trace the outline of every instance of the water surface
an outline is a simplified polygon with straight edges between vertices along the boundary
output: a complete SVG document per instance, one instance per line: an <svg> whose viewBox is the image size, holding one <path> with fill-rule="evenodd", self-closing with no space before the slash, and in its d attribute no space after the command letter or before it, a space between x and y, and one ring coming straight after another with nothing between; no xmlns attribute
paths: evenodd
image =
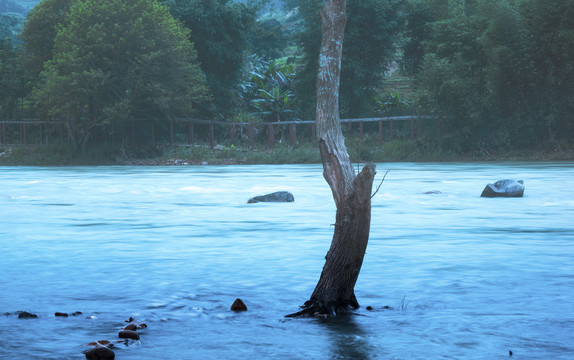
<svg viewBox="0 0 574 360"><path fill-rule="evenodd" d="M113 340L130 315L149 324L138 343L116 347L116 359L505 359L512 350L514 359L574 359L574 162L555 163L520 163L378 164L378 178L391 169L373 201L371 239L355 292L362 306L355 316L326 319L284 319L309 297L319 276L332 236L335 207L320 165L165 167L0 167L0 315L0 335L0 359L82 359L86 343L103 339ZM479 196L485 185L504 178L524 179L526 189L524 198L486 199ZM295 203L247 204L249 197L286 189L295 195ZM234 314L228 309L237 296L243 298L250 311ZM20 320L13 314L22 309L39 315L38 319ZM56 318L54 312L84 312L80 317Z"/></svg>

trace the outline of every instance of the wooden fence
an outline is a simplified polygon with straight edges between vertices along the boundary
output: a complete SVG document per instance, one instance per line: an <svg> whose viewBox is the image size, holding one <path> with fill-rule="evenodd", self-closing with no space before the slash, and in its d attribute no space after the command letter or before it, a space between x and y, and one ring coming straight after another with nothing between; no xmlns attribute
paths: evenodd
<svg viewBox="0 0 574 360"><path fill-rule="evenodd" d="M266 145L272 149L276 143L276 128L287 129L288 135L282 129L281 136L281 141L286 135L291 146L297 146L297 130L305 127L307 131L311 130L311 139L316 139L315 121L292 121L270 122L229 122L188 118L170 120L167 136L162 137L172 145L182 144L181 138L187 138L187 145L195 145L197 141L197 127L203 127L201 133L203 142L207 141L212 149L216 146L216 138L220 141L228 140L230 145L237 143L239 134L245 139L250 149L255 148L255 133L265 129ZM66 139L67 128L64 121L43 121L32 119L19 121L7 120L0 120L0 144L4 145L13 144L29 144L29 133L33 130L35 143L46 144L53 142L56 137L61 140ZM392 141L396 135L395 122L410 122L410 136L412 140L421 136L421 120L428 120L434 118L427 116L396 116L392 117L349 119L341 119L343 128L347 134L352 133L354 124L358 124L358 135L361 142L366 134L364 123L378 123L377 139L380 147L384 141L384 133L388 133L388 141ZM142 143L137 141L136 128L136 122L141 124L144 120L128 121L125 131L134 143ZM157 129L154 123L148 121L148 143L157 144ZM372 124L367 132L374 133ZM403 124L402 133L404 137L405 132Z"/></svg>

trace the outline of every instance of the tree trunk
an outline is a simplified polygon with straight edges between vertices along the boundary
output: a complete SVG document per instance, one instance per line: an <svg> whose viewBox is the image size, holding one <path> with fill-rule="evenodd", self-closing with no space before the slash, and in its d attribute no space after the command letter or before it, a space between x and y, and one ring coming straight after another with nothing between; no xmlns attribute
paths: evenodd
<svg viewBox="0 0 574 360"><path fill-rule="evenodd" d="M374 164L366 164L359 174L355 173L346 148L340 125L339 110L339 85L343 40L346 18L345 12L346 0L326 0L321 12L322 28L322 44L319 62L319 71L317 79L317 102L316 117L317 133L324 172L324 176L332 191L337 210L332 243L326 257L326 262L317 285L309 300L305 304L302 310L289 316L312 314L330 315L360 307L353 291L361 268L369 237L371 212L371 194L374 177L376 173Z"/></svg>

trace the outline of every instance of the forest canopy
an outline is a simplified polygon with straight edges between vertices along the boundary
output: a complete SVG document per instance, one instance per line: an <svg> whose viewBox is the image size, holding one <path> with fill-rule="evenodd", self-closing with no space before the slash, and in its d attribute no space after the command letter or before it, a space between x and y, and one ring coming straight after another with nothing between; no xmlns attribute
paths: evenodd
<svg viewBox="0 0 574 360"><path fill-rule="evenodd" d="M262 0L237 1L225 0L138 0L133 2L76 0L42 0L22 18L12 5L0 15L0 119L51 118L69 122L70 137L78 148L99 142L90 132L97 130L101 138L124 142L125 120L146 119L159 126L174 118L191 116L222 121L286 119L312 120L320 38L319 0L273 1ZM570 147L574 139L574 19L574 0L367 0L347 0L348 19L342 65L340 110L343 117L369 117L395 115L421 115L434 117L438 132L418 140L418 145L455 153L515 149L535 146Z"/></svg>

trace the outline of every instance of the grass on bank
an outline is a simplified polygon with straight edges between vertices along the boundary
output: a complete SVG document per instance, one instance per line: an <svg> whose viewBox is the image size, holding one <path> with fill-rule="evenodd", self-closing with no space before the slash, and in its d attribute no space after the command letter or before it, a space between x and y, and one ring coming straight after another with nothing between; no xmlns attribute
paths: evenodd
<svg viewBox="0 0 574 360"><path fill-rule="evenodd" d="M319 151L315 144L306 142L293 147L285 143L278 143L273 150L260 146L252 150L233 146L216 145L213 149L206 145L178 145L174 146L164 145L153 146L149 145L130 149L125 149L118 145L101 145L93 147L85 152L78 152L69 145L64 143L45 145L0 145L0 165L9 166L51 166L74 165L191 165L210 164L214 165L229 164L291 164L321 163ZM361 140L357 139L347 139L347 147L352 163L378 162L432 162L459 161L543 161L574 160L574 148L568 144L561 143L536 149L495 151L479 150L463 154L445 150L438 146L411 140L395 140L379 146L376 141L368 138Z"/></svg>

